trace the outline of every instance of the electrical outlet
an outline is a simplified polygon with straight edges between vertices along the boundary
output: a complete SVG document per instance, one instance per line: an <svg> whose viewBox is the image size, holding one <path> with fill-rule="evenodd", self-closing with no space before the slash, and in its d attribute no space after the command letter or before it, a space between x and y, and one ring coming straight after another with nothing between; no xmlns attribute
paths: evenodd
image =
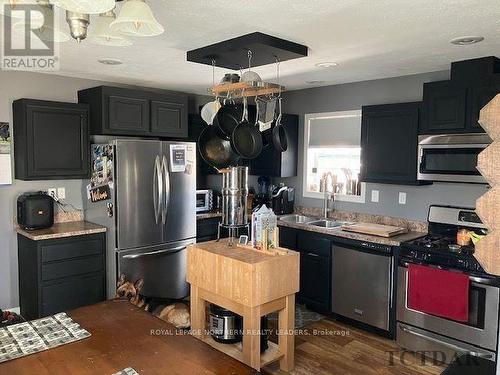
<svg viewBox="0 0 500 375"><path fill-rule="evenodd" d="M64 187L60 187L58 188L57 189L57 198L60 199L65 199L66 197L65 193L65 189Z"/></svg>
<svg viewBox="0 0 500 375"><path fill-rule="evenodd" d="M379 202L379 191L377 190L372 190L371 193L371 201L374 202Z"/></svg>
<svg viewBox="0 0 500 375"><path fill-rule="evenodd" d="M55 188L51 188L47 189L47 194L53 198L53 199L57 201L58 199L57 193L57 189Z"/></svg>
<svg viewBox="0 0 500 375"><path fill-rule="evenodd" d="M406 193L404 192L399 192L399 204L405 205L406 203Z"/></svg>

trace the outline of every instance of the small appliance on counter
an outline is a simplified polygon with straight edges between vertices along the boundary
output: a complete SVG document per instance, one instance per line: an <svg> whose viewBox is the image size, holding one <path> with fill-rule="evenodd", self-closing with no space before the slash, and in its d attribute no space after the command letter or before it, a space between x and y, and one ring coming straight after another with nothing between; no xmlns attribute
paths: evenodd
<svg viewBox="0 0 500 375"><path fill-rule="evenodd" d="M32 230L50 228L54 222L54 201L52 197L42 192L28 192L19 196L17 200L17 222L20 227L27 230Z"/></svg>
<svg viewBox="0 0 500 375"><path fill-rule="evenodd" d="M214 195L213 190L208 189L206 190L196 190L196 212L208 212L213 210L214 208Z"/></svg>
<svg viewBox="0 0 500 375"><path fill-rule="evenodd" d="M264 204L269 207L270 205L270 195L271 187L270 189L271 183L270 178L266 176L260 176L258 179L258 192L255 197L253 201L253 205L252 209L259 206L259 207L263 205Z"/></svg>
<svg viewBox="0 0 500 375"><path fill-rule="evenodd" d="M271 206L275 214L278 215L290 214L293 213L294 207L294 188L288 187L281 184L272 191L271 198Z"/></svg>

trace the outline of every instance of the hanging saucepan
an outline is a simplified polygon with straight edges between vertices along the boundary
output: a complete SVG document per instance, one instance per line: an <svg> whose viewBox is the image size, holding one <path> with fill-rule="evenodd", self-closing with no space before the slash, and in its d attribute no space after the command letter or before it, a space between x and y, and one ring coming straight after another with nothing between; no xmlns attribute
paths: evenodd
<svg viewBox="0 0 500 375"><path fill-rule="evenodd" d="M229 140L225 138L221 131L218 127L211 125L213 126L206 126L202 131L198 139L198 146L200 154L205 161L206 162L217 170L226 168L232 165L235 165L239 158L238 154L233 149Z"/></svg>
<svg viewBox="0 0 500 375"><path fill-rule="evenodd" d="M278 100L279 112L278 117L277 117L274 128L272 130L272 141L274 148L278 151L283 152L287 150L288 146L287 138L287 134L286 130L281 123L282 115L282 107L281 102L282 98L280 96Z"/></svg>
<svg viewBox="0 0 500 375"><path fill-rule="evenodd" d="M233 132L242 117L242 110L241 106L236 104L233 102L224 101L223 105L218 111L213 120L213 125L219 127L226 139L230 139Z"/></svg>
<svg viewBox="0 0 500 375"><path fill-rule="evenodd" d="M241 157L247 159L252 159L257 157L261 152L263 147L262 136L257 127L248 122L248 107L247 98L244 96L244 103L242 120L234 129L231 138L231 144L235 152Z"/></svg>

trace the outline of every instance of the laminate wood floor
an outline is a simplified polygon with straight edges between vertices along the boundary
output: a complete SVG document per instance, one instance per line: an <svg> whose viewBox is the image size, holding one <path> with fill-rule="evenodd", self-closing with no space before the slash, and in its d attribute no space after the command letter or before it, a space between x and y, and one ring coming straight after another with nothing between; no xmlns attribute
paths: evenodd
<svg viewBox="0 0 500 375"><path fill-rule="evenodd" d="M400 359L400 352L395 342L330 319L324 319L304 327L305 332L296 336L295 369L292 374L303 375L370 375L374 374L401 375L432 375L441 374L443 367L432 364L431 360L426 359L423 366L421 358L408 353L404 354L404 363ZM261 370L264 375L286 375L287 373L279 370L278 364L273 364ZM392 363L390 363L390 352L394 353Z"/></svg>

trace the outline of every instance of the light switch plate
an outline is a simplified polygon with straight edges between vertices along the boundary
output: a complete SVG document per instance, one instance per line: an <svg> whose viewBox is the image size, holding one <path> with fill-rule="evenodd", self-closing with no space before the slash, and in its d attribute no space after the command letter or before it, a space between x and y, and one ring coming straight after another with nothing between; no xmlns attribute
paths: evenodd
<svg viewBox="0 0 500 375"><path fill-rule="evenodd" d="M372 190L371 193L371 201L374 202L379 202L379 191L377 190Z"/></svg>
<svg viewBox="0 0 500 375"><path fill-rule="evenodd" d="M63 187L59 187L57 190L57 195L58 199L65 199L66 197L65 192L65 188Z"/></svg>
<svg viewBox="0 0 500 375"><path fill-rule="evenodd" d="M399 204L405 205L406 203L406 193L404 192L399 192Z"/></svg>

